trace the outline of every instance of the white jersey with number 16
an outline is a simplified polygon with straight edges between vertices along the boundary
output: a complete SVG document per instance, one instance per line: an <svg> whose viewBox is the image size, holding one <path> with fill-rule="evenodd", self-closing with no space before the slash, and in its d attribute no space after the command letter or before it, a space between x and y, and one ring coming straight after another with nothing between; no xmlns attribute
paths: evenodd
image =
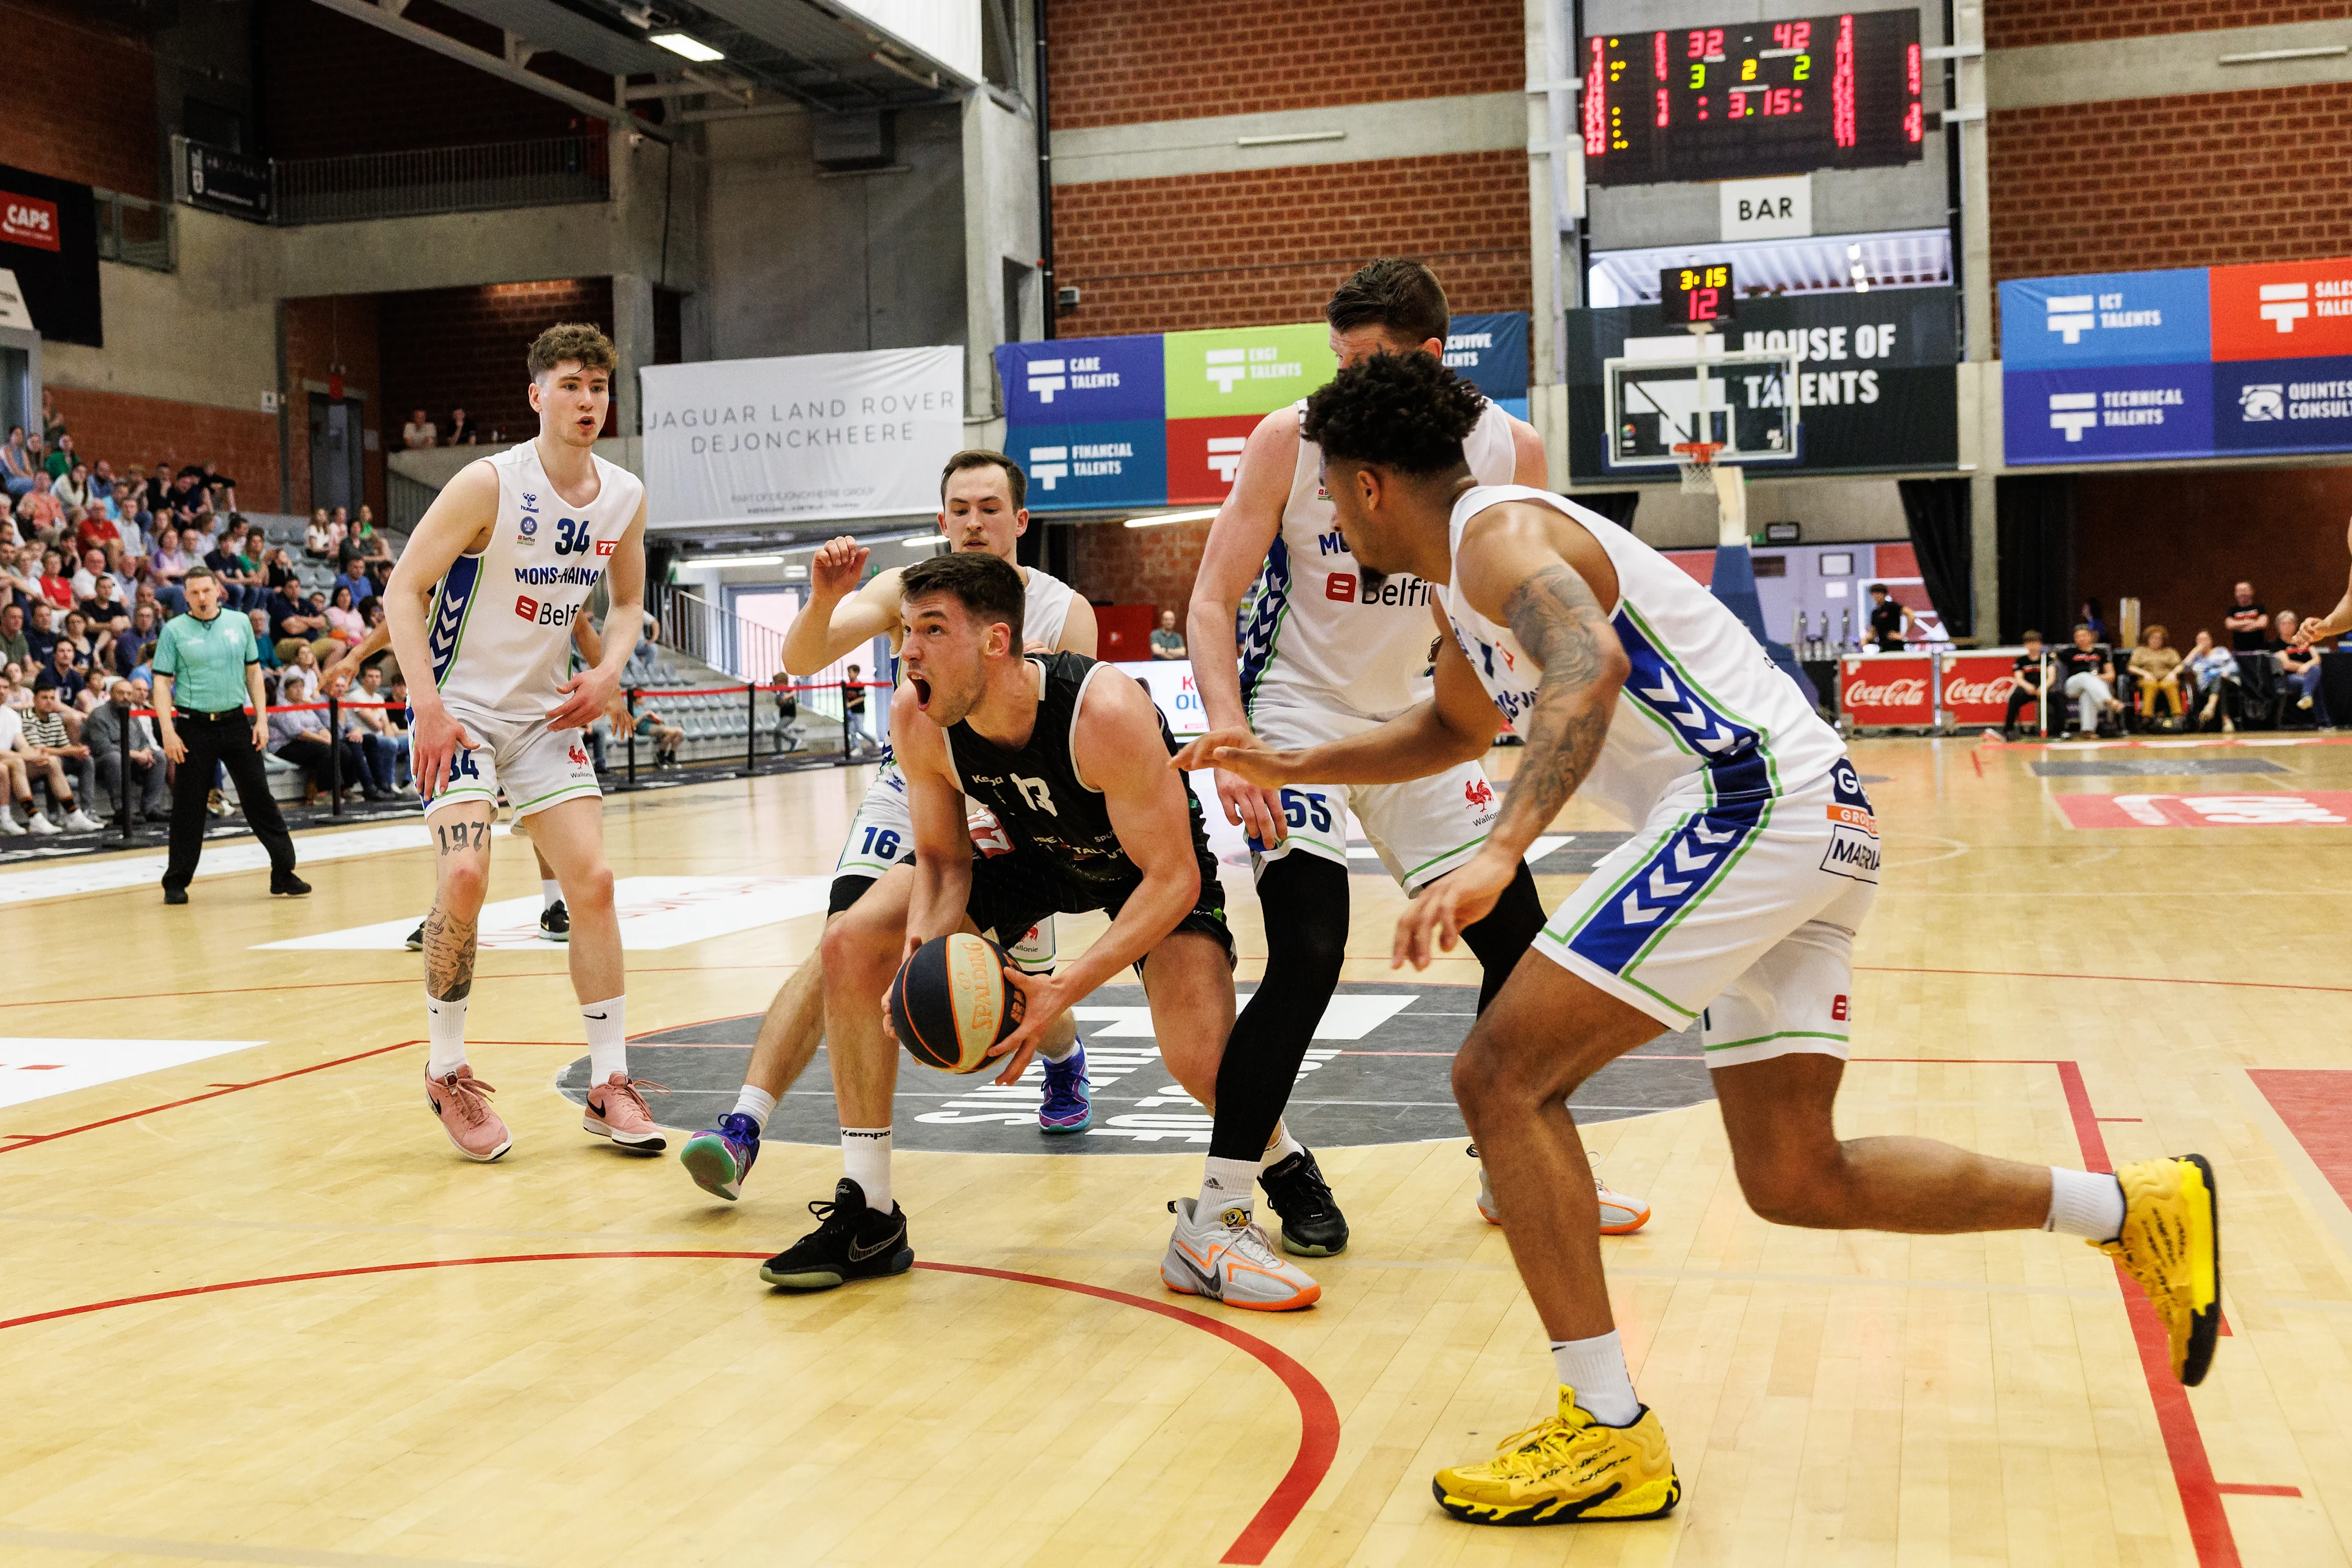
<svg viewBox="0 0 2352 1568"><path fill-rule="evenodd" d="M480 552L458 556L436 590L427 626L436 686L451 710L534 720L555 709L568 663L572 630L642 503L644 485L634 474L592 454L598 490L585 506L571 506L557 494L541 462L535 442L526 442L487 459L499 481L498 510L490 541Z"/></svg>

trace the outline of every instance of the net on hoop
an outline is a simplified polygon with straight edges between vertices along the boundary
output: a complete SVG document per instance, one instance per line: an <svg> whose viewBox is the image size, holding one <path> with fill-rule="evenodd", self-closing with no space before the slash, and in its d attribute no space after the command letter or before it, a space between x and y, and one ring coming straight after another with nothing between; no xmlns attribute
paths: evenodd
<svg viewBox="0 0 2352 1568"><path fill-rule="evenodd" d="M1714 473L1717 458L1725 444L1701 441L1675 444L1672 448L1681 473L1681 489L1684 493L1714 494Z"/></svg>

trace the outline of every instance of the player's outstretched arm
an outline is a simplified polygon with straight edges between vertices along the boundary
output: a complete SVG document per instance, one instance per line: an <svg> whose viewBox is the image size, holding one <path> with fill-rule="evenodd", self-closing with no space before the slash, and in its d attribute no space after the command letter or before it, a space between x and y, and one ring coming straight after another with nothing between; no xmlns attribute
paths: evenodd
<svg viewBox="0 0 2352 1568"><path fill-rule="evenodd" d="M427 617L434 591L460 555L486 549L495 526L499 482L488 459L469 463L441 491L414 531L387 584L383 599L395 658L410 678L411 707L415 716L412 740L412 767L421 796L429 799L446 781L453 752L477 744L446 712L435 679Z"/></svg>
<svg viewBox="0 0 2352 1568"><path fill-rule="evenodd" d="M794 677L810 677L879 636L896 631L900 618L899 571L887 569L860 588L859 578L871 552L847 536L837 536L822 546L812 560L810 602L788 628L782 649L783 668Z"/></svg>
<svg viewBox="0 0 2352 1568"><path fill-rule="evenodd" d="M1187 613L1186 641L1209 729L1248 732L1248 720L1239 686L1238 611L1276 544L1299 458L1298 414L1286 408L1262 418L1244 446L1234 489L1213 521L1200 563ZM1239 825L1260 844L1270 846L1286 837L1287 826L1276 795L1238 773L1220 769L1215 778L1219 799L1229 823Z"/></svg>
<svg viewBox="0 0 2352 1568"><path fill-rule="evenodd" d="M905 778L916 858L915 879L906 926L904 958L927 941L964 929L971 877L972 844L961 790L949 770L947 751L938 725L921 712L911 687L902 685L893 696L890 718L895 755Z"/></svg>
<svg viewBox="0 0 2352 1568"><path fill-rule="evenodd" d="M2347 583L2347 591L2336 605L2324 616L2305 619L2298 625L2294 646L2307 647L2319 640L2352 631L2352 583ZM2352 525L2347 525L2347 548L2352 548Z"/></svg>
<svg viewBox="0 0 2352 1568"><path fill-rule="evenodd" d="M1534 508L1506 505L1481 513L1466 525L1454 563L1459 588L1473 609L1509 626L1522 650L1543 671L1534 705L1520 726L1527 743L1503 810L1476 857L1410 905L1399 922L1392 949L1392 963L1425 968L1435 950L1451 950L1463 929L1483 919L1515 877L1527 849L1588 776L1600 756L1629 663L1594 587L1555 543L1549 517Z"/></svg>
<svg viewBox="0 0 2352 1568"><path fill-rule="evenodd" d="M649 510L643 500L616 548L606 576L609 598L605 625L614 632L608 638L587 634L602 646L590 658L589 667L558 685L564 700L549 714L550 730L585 729L616 707L623 668L635 651L644 624L645 566L644 534ZM583 639L584 615L573 622L573 640L586 655L592 643Z"/></svg>

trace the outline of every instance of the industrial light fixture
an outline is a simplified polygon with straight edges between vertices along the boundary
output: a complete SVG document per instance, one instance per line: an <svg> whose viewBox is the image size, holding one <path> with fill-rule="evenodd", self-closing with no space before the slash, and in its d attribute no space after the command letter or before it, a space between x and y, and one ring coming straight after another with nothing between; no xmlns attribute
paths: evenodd
<svg viewBox="0 0 2352 1568"><path fill-rule="evenodd" d="M682 564L696 566L754 566L781 564L784 559L781 554L766 553L765 554L712 555L689 559Z"/></svg>
<svg viewBox="0 0 2352 1568"><path fill-rule="evenodd" d="M1162 513L1127 519L1124 526L1132 529L1212 519L1218 515L1219 508L1210 508L1198 510Z"/></svg>
<svg viewBox="0 0 2352 1568"><path fill-rule="evenodd" d="M669 32L651 35L648 41L685 58L698 63L709 63L725 59L723 53L683 32Z"/></svg>

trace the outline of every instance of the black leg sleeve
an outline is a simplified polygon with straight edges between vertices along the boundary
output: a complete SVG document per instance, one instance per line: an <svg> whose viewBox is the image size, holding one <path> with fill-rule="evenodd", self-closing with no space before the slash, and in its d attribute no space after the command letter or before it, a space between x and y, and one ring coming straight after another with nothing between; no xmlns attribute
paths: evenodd
<svg viewBox="0 0 2352 1568"><path fill-rule="evenodd" d="M1236 1021L1222 1058L1216 1086L1217 1104L1210 1153L1213 1158L1260 1160L1287 1102L1316 1026L1336 988L1344 959L1349 921L1348 868L1299 848L1267 865L1257 884L1269 949L1264 979Z"/></svg>
<svg viewBox="0 0 2352 1568"><path fill-rule="evenodd" d="M1482 963L1484 973L1478 1003L1481 1013L1489 1005L1544 926L1546 917L1529 868L1522 860L1514 878L1486 918L1464 929L1462 937Z"/></svg>

